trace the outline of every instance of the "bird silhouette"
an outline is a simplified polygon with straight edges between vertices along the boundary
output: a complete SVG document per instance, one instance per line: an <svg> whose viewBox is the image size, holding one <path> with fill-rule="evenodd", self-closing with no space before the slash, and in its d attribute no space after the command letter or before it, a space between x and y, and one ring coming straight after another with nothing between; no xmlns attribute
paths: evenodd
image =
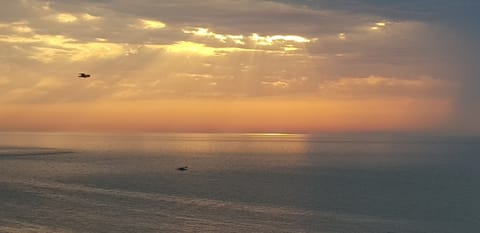
<svg viewBox="0 0 480 233"><path fill-rule="evenodd" d="M78 77L81 78L88 78L92 76L89 74L83 73L79 73Z"/></svg>

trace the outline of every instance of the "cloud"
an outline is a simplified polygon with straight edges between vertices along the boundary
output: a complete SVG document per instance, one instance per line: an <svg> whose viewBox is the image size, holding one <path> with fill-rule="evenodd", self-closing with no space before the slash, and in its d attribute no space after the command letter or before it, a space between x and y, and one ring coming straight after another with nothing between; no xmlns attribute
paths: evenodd
<svg viewBox="0 0 480 233"><path fill-rule="evenodd" d="M194 37L189 39L201 39L198 41L203 41L212 45L222 47L229 46L231 50L240 50L244 49L244 51L251 50L249 51L269 50L276 51L274 50L295 51L305 48L300 44L310 43L316 41L316 38L310 39L296 35L268 35L262 36L257 33L252 33L249 35L242 35L222 34L214 32L207 28L190 27L186 29L182 29L183 33L195 35ZM207 39L207 41L201 40L202 39ZM216 42L221 42L221 44L215 43Z"/></svg>
<svg viewBox="0 0 480 233"><path fill-rule="evenodd" d="M55 19L57 19L55 20L61 23L70 23L75 22L79 19L77 17L71 14L65 13L60 13L62 14L58 14Z"/></svg>
<svg viewBox="0 0 480 233"><path fill-rule="evenodd" d="M14 33L30 33L34 30L29 26L28 27L28 23L24 21L17 21L19 22L7 23L1 23L0 25L0 29L5 29L9 30Z"/></svg>
<svg viewBox="0 0 480 233"><path fill-rule="evenodd" d="M213 38L223 43L228 43L226 42L231 41L237 44L243 45L245 44L243 35L227 35L215 33L211 31L207 28L192 28L188 29L183 29L182 31L187 34L192 34L196 36L202 37Z"/></svg>
<svg viewBox="0 0 480 233"><path fill-rule="evenodd" d="M51 62L82 61L92 58L109 58L119 56L125 54L125 46L113 43L87 42L79 42L75 39L60 35L36 34L29 30L27 35L23 31L18 34L15 34L0 36L0 42L7 43L22 49L27 55L26 57L39 61L47 63ZM13 26L7 26L10 27L15 27L15 23Z"/></svg>
<svg viewBox="0 0 480 233"><path fill-rule="evenodd" d="M162 22L154 20L140 19L139 18L137 25L135 25L135 27L143 29L150 30L161 29L166 27L166 24Z"/></svg>
<svg viewBox="0 0 480 233"><path fill-rule="evenodd" d="M370 77L356 78L341 78L337 80L320 83L318 89L320 95L327 96L348 97L352 98L379 97L383 98L396 97L417 97L436 98L440 97L447 98L451 97L457 90L456 84L445 80L440 80L429 77L421 77L414 79L403 79L391 77L369 76Z"/></svg>
<svg viewBox="0 0 480 233"><path fill-rule="evenodd" d="M281 35L265 36L261 36L257 33L253 33L250 37L250 39L256 42L257 44L262 45L272 45L273 43L280 42L284 42L303 43L308 43L312 41L313 40L309 39L300 36L294 35Z"/></svg>
<svg viewBox="0 0 480 233"><path fill-rule="evenodd" d="M85 13L81 15L82 19L86 21L89 21L98 20L102 18L98 16L94 16L90 14L86 13Z"/></svg>

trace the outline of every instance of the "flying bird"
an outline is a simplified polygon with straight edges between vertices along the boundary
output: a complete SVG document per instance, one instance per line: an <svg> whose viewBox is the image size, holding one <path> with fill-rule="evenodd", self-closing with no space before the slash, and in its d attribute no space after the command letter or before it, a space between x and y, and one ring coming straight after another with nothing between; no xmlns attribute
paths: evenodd
<svg viewBox="0 0 480 233"><path fill-rule="evenodd" d="M184 167L180 167L175 170L183 171L187 171L188 170L188 166L182 166Z"/></svg>
<svg viewBox="0 0 480 233"><path fill-rule="evenodd" d="M79 73L79 76L77 77L82 78L88 78L92 76L89 74L83 73Z"/></svg>

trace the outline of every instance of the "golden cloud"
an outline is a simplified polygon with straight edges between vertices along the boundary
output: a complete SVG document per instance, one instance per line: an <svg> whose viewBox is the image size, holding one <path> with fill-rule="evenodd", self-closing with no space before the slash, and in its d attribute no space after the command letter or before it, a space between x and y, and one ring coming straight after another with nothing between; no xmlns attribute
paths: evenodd
<svg viewBox="0 0 480 233"><path fill-rule="evenodd" d="M259 50L239 48L235 47L229 47L221 48L211 47L204 44L190 41L181 41L173 44L167 45L153 44L145 45L146 48L165 50L167 53L176 54L192 55L203 56L219 56L227 54L225 53L240 52L248 52L259 51Z"/></svg>
<svg viewBox="0 0 480 233"><path fill-rule="evenodd" d="M18 21L20 22L16 22L8 24L1 24L0 22L0 28L6 28L16 33L28 33L33 32L33 28L29 27L27 22L23 21Z"/></svg>
<svg viewBox="0 0 480 233"><path fill-rule="evenodd" d="M68 38L62 35L42 35L36 34L38 35L28 36L13 35L9 36L0 36L0 42L13 43L44 43L50 45L56 46L58 45L60 46L70 42L74 42L77 40L70 38Z"/></svg>
<svg viewBox="0 0 480 233"><path fill-rule="evenodd" d="M29 51L30 55L28 57L32 59L47 63L57 61L82 61L93 57L98 58L109 58L119 56L125 53L126 49L124 45L112 43L88 42L81 43L74 39L61 35L45 35L38 34L31 36L14 35L8 36L0 36L0 42L16 44L32 44L31 50Z"/></svg>
<svg viewBox="0 0 480 233"><path fill-rule="evenodd" d="M55 19L56 19L57 22L64 23L71 23L77 21L78 19L77 17L71 14L67 13L61 13L57 15Z"/></svg>
<svg viewBox="0 0 480 233"><path fill-rule="evenodd" d="M166 27L166 24L162 22L153 20L141 19L140 20L139 18L137 26L136 24L135 27L148 30L162 29Z"/></svg>
<svg viewBox="0 0 480 233"><path fill-rule="evenodd" d="M287 52L290 51L295 51L300 49L295 44L309 43L317 39L309 39L301 36L295 35L270 35L262 36L256 33L253 33L249 36L242 35L224 34L217 33L207 28L195 27L184 29L182 31L187 34L191 34L195 36L215 39L216 40L222 43L232 42L238 45L246 45L248 41L249 45L273 46L276 45L277 49L281 49Z"/></svg>
<svg viewBox="0 0 480 233"><path fill-rule="evenodd" d="M207 28L194 28L190 29L183 29L182 31L187 34L192 34L196 36L205 37L215 38L217 40L223 43L227 43L228 40L232 41L236 44L244 45L245 44L243 35L241 35L219 34L211 31Z"/></svg>
<svg viewBox="0 0 480 233"><path fill-rule="evenodd" d="M81 15L82 19L88 21L97 20L101 18L102 17L96 16L94 16L87 13Z"/></svg>
<svg viewBox="0 0 480 233"><path fill-rule="evenodd" d="M370 30L376 31L379 30L386 28L387 26L391 24L391 22L385 21L378 21L380 22L375 22L371 27L370 25Z"/></svg>
<svg viewBox="0 0 480 233"><path fill-rule="evenodd" d="M285 42L304 43L308 43L312 41L312 39L307 39L307 38L295 35L278 35L266 36L262 36L256 33L253 33L249 38L257 44L262 45L271 45L276 42Z"/></svg>

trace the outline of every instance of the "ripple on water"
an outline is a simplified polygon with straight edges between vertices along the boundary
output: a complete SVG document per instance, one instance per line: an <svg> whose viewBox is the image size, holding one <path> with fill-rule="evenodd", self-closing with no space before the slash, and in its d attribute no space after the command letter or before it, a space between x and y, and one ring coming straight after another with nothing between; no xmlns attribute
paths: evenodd
<svg viewBox="0 0 480 233"><path fill-rule="evenodd" d="M25 156L43 156L54 155L65 154L76 153L72 150L60 149L55 148L27 147L0 147L0 158L16 157Z"/></svg>

